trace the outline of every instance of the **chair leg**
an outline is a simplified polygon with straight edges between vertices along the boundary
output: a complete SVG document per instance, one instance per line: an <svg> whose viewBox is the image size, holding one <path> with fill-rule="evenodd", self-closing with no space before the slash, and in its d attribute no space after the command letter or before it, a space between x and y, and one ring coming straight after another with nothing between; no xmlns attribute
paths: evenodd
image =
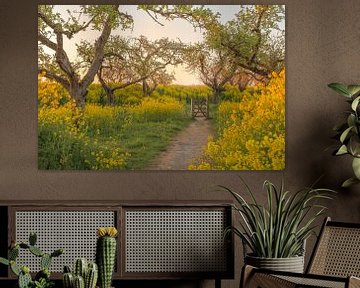
<svg viewBox="0 0 360 288"><path fill-rule="evenodd" d="M216 278L215 281L215 288L221 288L221 278Z"/></svg>

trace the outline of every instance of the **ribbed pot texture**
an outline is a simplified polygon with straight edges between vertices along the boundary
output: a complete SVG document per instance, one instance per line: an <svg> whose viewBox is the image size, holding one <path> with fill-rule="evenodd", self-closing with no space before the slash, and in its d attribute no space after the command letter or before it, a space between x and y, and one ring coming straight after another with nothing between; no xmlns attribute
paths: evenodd
<svg viewBox="0 0 360 288"><path fill-rule="evenodd" d="M245 259L245 263L247 264L258 268L267 269L278 271L282 271L302 273L304 272L304 256L298 256L286 258L269 258L255 257L250 255L246 255Z"/></svg>

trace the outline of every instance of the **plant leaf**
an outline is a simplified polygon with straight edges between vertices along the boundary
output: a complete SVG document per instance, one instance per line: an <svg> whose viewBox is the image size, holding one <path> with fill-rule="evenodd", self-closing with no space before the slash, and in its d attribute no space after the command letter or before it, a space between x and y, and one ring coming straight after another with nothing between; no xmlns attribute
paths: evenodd
<svg viewBox="0 0 360 288"><path fill-rule="evenodd" d="M313 223L318 217L324 213L325 207L317 204L317 200L331 199L330 192L335 192L328 189L322 189L306 188L293 193L284 190L283 184L279 190L269 181L265 181L264 186L267 196L267 202L265 206L260 205L255 199L251 198L252 202L248 202L239 194L225 187L221 187L231 193L237 203L232 206L240 215L239 228L234 227L230 228L234 234L238 236L242 239L246 246L250 247L255 256L262 257L291 257L300 254L304 242L313 232L314 227ZM245 192L252 193L247 186Z"/></svg>
<svg viewBox="0 0 360 288"><path fill-rule="evenodd" d="M347 88L348 91L351 96L353 96L359 93L360 91L360 85L348 85Z"/></svg>
<svg viewBox="0 0 360 288"><path fill-rule="evenodd" d="M356 111L358 104L359 106L360 96L356 97L352 102L351 107L353 111Z"/></svg>
<svg viewBox="0 0 360 288"><path fill-rule="evenodd" d="M347 119L347 123L349 127L351 126L355 126L356 122L356 116L352 113L350 113Z"/></svg>
<svg viewBox="0 0 360 288"><path fill-rule="evenodd" d="M349 141L347 145L349 152L355 157L356 157L360 156L360 139L358 135L356 134L355 134L351 136Z"/></svg>
<svg viewBox="0 0 360 288"><path fill-rule="evenodd" d="M353 170L356 177L356 178L360 180L360 158L355 157L353 160L352 165Z"/></svg>
<svg viewBox="0 0 360 288"><path fill-rule="evenodd" d="M347 85L346 85L339 83L331 83L327 85L329 86L328 87L332 89L343 96L350 98L351 96L349 91Z"/></svg>
<svg viewBox="0 0 360 288"><path fill-rule="evenodd" d="M5 265L9 265L9 260L2 257L0 257L0 263Z"/></svg>
<svg viewBox="0 0 360 288"><path fill-rule="evenodd" d="M348 151L346 145L342 145L338 150L336 153L336 155L343 155L348 153Z"/></svg>
<svg viewBox="0 0 360 288"><path fill-rule="evenodd" d="M345 130L343 132L340 137L341 144L342 142L343 144L346 139L349 133L353 127L354 126L351 126L349 127Z"/></svg>
<svg viewBox="0 0 360 288"><path fill-rule="evenodd" d="M360 183L360 180L354 177L350 178L343 182L342 187L347 188L355 184L356 184Z"/></svg>

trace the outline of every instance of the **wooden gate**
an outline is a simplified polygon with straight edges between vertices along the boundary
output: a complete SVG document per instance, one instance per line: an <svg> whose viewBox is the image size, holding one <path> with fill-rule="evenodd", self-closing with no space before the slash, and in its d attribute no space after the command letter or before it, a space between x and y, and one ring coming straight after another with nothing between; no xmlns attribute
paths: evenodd
<svg viewBox="0 0 360 288"><path fill-rule="evenodd" d="M191 110L192 116L193 118L198 117L204 117L208 119L209 117L209 103L208 98L191 98Z"/></svg>

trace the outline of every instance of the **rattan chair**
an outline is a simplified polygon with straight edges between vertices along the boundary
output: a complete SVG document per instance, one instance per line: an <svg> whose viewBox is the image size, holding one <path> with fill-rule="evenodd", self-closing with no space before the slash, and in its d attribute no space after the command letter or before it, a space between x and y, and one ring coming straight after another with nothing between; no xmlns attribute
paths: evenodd
<svg viewBox="0 0 360 288"><path fill-rule="evenodd" d="M240 287L245 288L271 288L282 287L286 288L295 287L314 287L349 288L360 287L360 224L351 223L333 222L330 218L326 218L323 225L305 274L286 272L281 272L255 268L248 265L244 266L241 279Z"/></svg>

